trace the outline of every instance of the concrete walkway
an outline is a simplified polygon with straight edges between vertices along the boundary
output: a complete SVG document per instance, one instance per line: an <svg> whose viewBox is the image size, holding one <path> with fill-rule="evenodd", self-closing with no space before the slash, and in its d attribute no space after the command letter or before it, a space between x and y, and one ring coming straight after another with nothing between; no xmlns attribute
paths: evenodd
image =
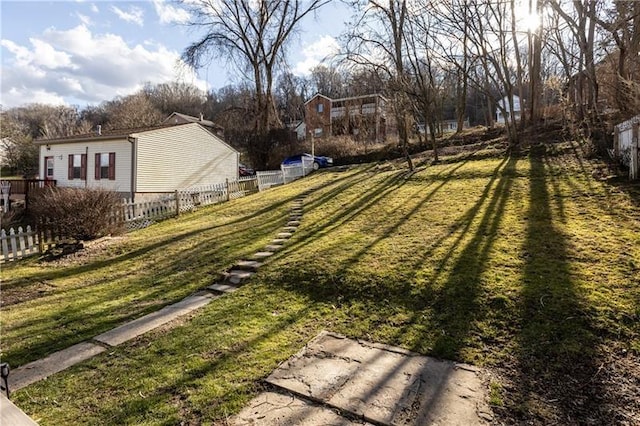
<svg viewBox="0 0 640 426"><path fill-rule="evenodd" d="M251 259L238 261L235 266L223 274L220 281L209 286L203 291L149 314L94 337L88 341L79 343L63 350L54 353L44 358L13 369L9 377L9 387L11 391L15 391L73 366L105 351L109 348L120 345L182 316L190 313L205 306L215 299L227 293L234 292L255 273L262 264L259 260L267 259L284 246L300 224L303 212L303 204L305 197L313 190L307 190L301 196L294 200L290 213L291 219L272 242L262 251L255 253ZM8 405L2 404L2 416L7 409Z"/></svg>
<svg viewBox="0 0 640 426"><path fill-rule="evenodd" d="M324 332L305 346L303 350L278 367L265 381L274 389L258 396L231 421L236 425L316 425L320 424L343 425L363 424L388 425L486 425L492 420L482 371L472 366L422 356L400 348L349 339L336 334Z"/></svg>

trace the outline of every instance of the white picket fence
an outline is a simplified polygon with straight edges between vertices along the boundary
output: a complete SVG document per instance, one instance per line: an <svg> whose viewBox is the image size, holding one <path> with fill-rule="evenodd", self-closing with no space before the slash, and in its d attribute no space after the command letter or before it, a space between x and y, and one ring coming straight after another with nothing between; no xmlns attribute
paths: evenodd
<svg viewBox="0 0 640 426"><path fill-rule="evenodd" d="M172 194L164 195L152 200L139 201L123 200L122 207L122 215L127 231L144 228L157 221L176 216L182 213L193 211L201 207L242 197L248 194L290 182L309 173L312 167L291 166L275 171L267 171L257 172L255 176L242 177L238 180L228 181L221 183L196 186L176 191ZM8 233L2 228L0 242L2 251L0 255L0 263L23 258L40 252L39 235L28 225L25 231L21 226L15 231L12 227ZM59 238L54 235L48 235L44 238L48 241L55 241ZM113 215L118 216L119 212Z"/></svg>
<svg viewBox="0 0 640 426"><path fill-rule="evenodd" d="M0 241L2 252L2 256L0 259L3 262L20 259L39 252L38 236L36 232L32 230L28 225L25 231L22 227L18 227L17 233L12 227L9 231L8 235L4 229L0 230Z"/></svg>

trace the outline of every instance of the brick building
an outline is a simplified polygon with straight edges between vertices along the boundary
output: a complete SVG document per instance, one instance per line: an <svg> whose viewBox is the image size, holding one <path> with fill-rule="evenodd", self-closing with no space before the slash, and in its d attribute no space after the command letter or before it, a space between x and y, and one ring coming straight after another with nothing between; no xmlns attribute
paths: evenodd
<svg viewBox="0 0 640 426"><path fill-rule="evenodd" d="M389 122L386 112L387 99L378 94L333 99L318 93L305 103L305 121L307 132L317 138L331 136L350 135L357 139L379 142L385 141L388 132Z"/></svg>

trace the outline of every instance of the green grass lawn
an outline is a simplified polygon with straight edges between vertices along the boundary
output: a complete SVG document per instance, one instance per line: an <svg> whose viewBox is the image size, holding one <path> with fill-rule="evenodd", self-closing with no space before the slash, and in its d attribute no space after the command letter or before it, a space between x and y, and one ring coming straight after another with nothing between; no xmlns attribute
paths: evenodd
<svg viewBox="0 0 640 426"><path fill-rule="evenodd" d="M222 297L193 314L15 394L15 402L41 424L222 424L261 389L261 380L322 329L398 346L426 354L488 367L493 375L488 385L497 416L507 422L556 423L623 423L639 412L640 320L640 188L636 185L606 183L592 178L592 164L581 158L570 144L551 153L540 147L520 156L473 156L456 158L409 173L398 164L393 167L358 166L343 172L327 171L283 187L212 207L132 233L127 241L83 265L51 267L33 260L3 267L3 296L16 302L2 307L2 357L16 366L83 340L205 287L235 261L263 247L284 223L293 198L311 186L318 188L306 199L304 221L284 250L278 253L238 292Z"/></svg>

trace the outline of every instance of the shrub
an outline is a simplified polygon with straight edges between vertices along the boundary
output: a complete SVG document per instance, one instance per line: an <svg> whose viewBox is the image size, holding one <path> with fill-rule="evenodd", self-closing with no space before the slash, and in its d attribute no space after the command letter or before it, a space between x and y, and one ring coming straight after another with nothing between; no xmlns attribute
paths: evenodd
<svg viewBox="0 0 640 426"><path fill-rule="evenodd" d="M59 234L65 238L81 241L90 240L111 234L118 234L124 232L124 226L121 211L121 199L115 192L98 189L84 189L49 187L38 191L30 195L29 206L29 213L38 226L53 226Z"/></svg>

